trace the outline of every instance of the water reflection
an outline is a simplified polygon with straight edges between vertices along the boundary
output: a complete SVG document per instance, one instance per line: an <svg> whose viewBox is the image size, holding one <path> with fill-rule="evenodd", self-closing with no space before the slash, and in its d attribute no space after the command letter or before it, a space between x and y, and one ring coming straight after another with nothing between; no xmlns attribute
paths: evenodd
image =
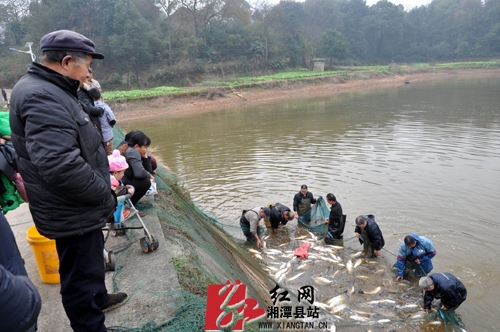
<svg viewBox="0 0 500 332"><path fill-rule="evenodd" d="M386 249L396 252L404 236L412 232L426 236L435 244L438 254L434 260L435 272L451 272L462 280L469 290L469 298L461 311L466 324L477 330L498 331L493 317L500 293L496 280L500 270L495 252L498 247L498 216L500 212L500 146L499 78L457 79L414 82L399 87L347 93L331 96L296 99L248 106L184 117L167 117L139 123L125 123L125 129L143 129L152 139L155 152L172 170L184 178L193 199L207 211L235 228L226 228L237 238L244 239L236 223L243 209L280 202L291 207L294 195L303 183L307 184L316 197L333 191L349 218L345 233L353 234L355 216L362 214L374 214L386 240ZM298 226L295 221L287 225L288 231L294 231ZM394 258L387 255L388 264Z"/></svg>

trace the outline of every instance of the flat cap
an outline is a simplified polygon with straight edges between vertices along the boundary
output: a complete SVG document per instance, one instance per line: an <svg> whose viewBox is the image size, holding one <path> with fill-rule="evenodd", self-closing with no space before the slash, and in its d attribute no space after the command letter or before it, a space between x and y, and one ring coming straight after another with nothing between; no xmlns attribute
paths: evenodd
<svg viewBox="0 0 500 332"><path fill-rule="evenodd" d="M48 51L59 51L78 52L82 52L92 56L92 58L97 59L104 59L104 55L100 53L95 52L95 45L93 41L82 35L78 33L72 31L66 30L58 30L49 33L42 37L40 41L40 47L43 52Z"/></svg>

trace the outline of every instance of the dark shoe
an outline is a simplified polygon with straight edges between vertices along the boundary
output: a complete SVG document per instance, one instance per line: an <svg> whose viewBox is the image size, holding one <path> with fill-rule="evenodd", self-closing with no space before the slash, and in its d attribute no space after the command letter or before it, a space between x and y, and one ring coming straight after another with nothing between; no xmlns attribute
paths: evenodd
<svg viewBox="0 0 500 332"><path fill-rule="evenodd" d="M105 306L101 308L103 312L106 312L121 306L122 305L128 301L129 296L125 293L118 292L120 293L115 293L109 294L109 299Z"/></svg>
<svg viewBox="0 0 500 332"><path fill-rule="evenodd" d="M138 211L138 214L141 218L146 216L146 213L141 211Z"/></svg>

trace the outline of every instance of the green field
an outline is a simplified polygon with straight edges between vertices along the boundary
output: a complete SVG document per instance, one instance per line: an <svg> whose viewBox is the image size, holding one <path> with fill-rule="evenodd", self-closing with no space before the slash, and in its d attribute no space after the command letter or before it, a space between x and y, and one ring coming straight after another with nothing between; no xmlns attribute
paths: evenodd
<svg viewBox="0 0 500 332"><path fill-rule="evenodd" d="M314 72L304 68L299 68L295 71L285 71L272 75L253 77L240 77L235 80L230 81L218 80L204 81L195 85L201 87L223 87L253 84L261 82L278 81L291 81L309 78L333 76L341 76L346 79L348 74L355 73L355 77L360 74L381 73L390 73L388 66L351 66L353 67L341 66L338 71ZM200 90L186 90L176 87L158 87L147 90L141 90L121 91L103 92L104 100L130 99L138 99L155 96L176 94L186 92L195 92ZM487 61L483 62L466 62L444 63L416 63L408 65L397 65L398 71L408 71L424 68L431 70L436 69L483 68L494 67L500 67L500 62L496 61Z"/></svg>

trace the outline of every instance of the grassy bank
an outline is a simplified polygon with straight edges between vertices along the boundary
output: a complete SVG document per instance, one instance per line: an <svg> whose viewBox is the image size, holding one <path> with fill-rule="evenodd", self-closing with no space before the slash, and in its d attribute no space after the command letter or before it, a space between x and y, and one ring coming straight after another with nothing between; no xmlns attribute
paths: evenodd
<svg viewBox="0 0 500 332"><path fill-rule="evenodd" d="M158 96L174 96L190 94L199 94L204 88L211 87L226 87L230 88L247 87L269 87L269 82L292 83L303 80L310 80L316 78L324 79L334 77L340 80L345 80L369 77L375 75L402 75L414 72L445 70L473 69L474 68L496 68L500 67L500 61L486 61L482 62L466 62L444 63L421 63L400 65L392 63L388 66L370 66L348 67L338 67L336 71L315 72L305 68L299 68L292 71L282 72L273 75L269 75L253 77L240 77L234 80L228 81L221 79L215 79L195 84L199 89L171 87L159 87L147 90L116 91L104 92L103 96L105 100L135 100L146 99Z"/></svg>

